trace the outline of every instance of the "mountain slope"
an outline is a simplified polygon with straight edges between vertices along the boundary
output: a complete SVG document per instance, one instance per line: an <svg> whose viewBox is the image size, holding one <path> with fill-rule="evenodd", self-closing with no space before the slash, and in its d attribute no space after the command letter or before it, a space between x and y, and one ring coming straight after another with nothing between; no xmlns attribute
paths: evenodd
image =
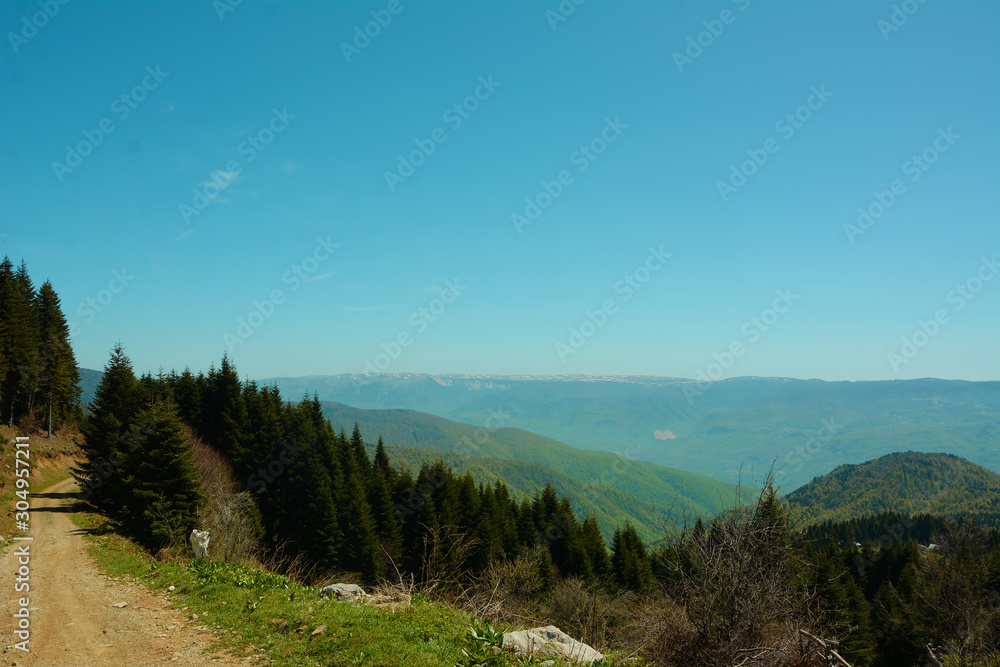
<svg viewBox="0 0 1000 667"><path fill-rule="evenodd" d="M579 448L603 451L627 451L637 458L732 482L752 471L759 476L774 464L781 488L792 489L844 463L858 463L883 454L911 450L938 451L956 454L1000 473L1000 382L970 382L932 379L861 382L835 382L753 377L735 378L707 384L677 378L560 376L555 377L388 374L363 376L320 376L272 379L288 397L316 392L320 398L366 408L409 408L472 424L483 424L491 411L503 410L509 417L505 424L537 433Z"/></svg>
<svg viewBox="0 0 1000 667"><path fill-rule="evenodd" d="M664 519L683 521L683 516L665 516L669 511L654 504L642 501L632 495L603 484L583 486L580 481L556 471L545 465L512 459L467 456L451 453L406 447L390 447L389 454L393 465L409 469L415 474L423 463L441 460L458 475L471 473L476 482L488 485L499 479L510 489L515 497L530 497L550 483L560 497L567 496L581 515L593 515L608 542L617 528L630 521L646 543L653 543L665 537Z"/></svg>
<svg viewBox="0 0 1000 667"><path fill-rule="evenodd" d="M800 507L810 523L829 520L838 521L890 511L909 514L925 513L950 517L963 515L987 517L1000 513L1000 475L954 455L935 453L906 452L891 454L858 465L844 465L788 494L788 501Z"/></svg>
<svg viewBox="0 0 1000 667"><path fill-rule="evenodd" d="M322 402L323 411L335 426L350 431L355 422L370 445L381 435L389 449L390 458L395 461L397 449L422 450L425 459L435 460L443 456L460 470L466 465L481 471L480 481L493 481L497 476L513 486L510 477L515 467L497 462L514 460L525 465L515 468L541 486L547 481L564 485L567 494L581 498L589 496L594 505L611 504L604 512L613 517L612 507L620 511L630 507L630 519L658 532L663 511L693 518L713 515L732 504L737 489L732 485L685 472L632 459L624 455L574 449L560 442L519 429L477 427L410 410L366 410L337 403ZM530 492L525 482L518 490ZM645 515L652 508L653 516Z"/></svg>

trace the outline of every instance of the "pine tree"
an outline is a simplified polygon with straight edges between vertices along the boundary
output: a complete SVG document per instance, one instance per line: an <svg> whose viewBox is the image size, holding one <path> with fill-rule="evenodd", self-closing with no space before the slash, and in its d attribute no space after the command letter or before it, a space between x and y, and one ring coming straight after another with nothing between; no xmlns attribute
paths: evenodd
<svg viewBox="0 0 1000 667"><path fill-rule="evenodd" d="M51 282L46 281L37 294L36 309L38 314L40 337L42 342L41 359L42 368L40 382L41 399L46 408L48 437L52 436L53 424L60 424L72 414L72 409L79 401L80 389L79 385L80 377L74 354L69 341L69 329L60 307L60 301L53 288Z"/></svg>
<svg viewBox="0 0 1000 667"><path fill-rule="evenodd" d="M360 431L358 423L356 421L350 443L351 449L356 461L357 468L363 477L368 478L372 470L372 465L368 458L364 443Z"/></svg>
<svg viewBox="0 0 1000 667"><path fill-rule="evenodd" d="M41 373L40 349L37 313L35 309L35 292L24 262L15 273L8 257L0 265L0 345L5 364L5 374L2 379L2 410L10 426L23 415L32 411Z"/></svg>
<svg viewBox="0 0 1000 667"><path fill-rule="evenodd" d="M645 546L634 527L630 523L626 523L625 527L616 530L612 542L611 566L617 583L623 589L638 591L646 589L652 581L652 571Z"/></svg>
<svg viewBox="0 0 1000 667"><path fill-rule="evenodd" d="M242 393L243 387L235 368L228 356L224 356L219 369L210 371L206 387L199 431L205 439L230 461L239 476L243 476L249 471L244 461L243 441L246 422L246 408Z"/></svg>
<svg viewBox="0 0 1000 667"><path fill-rule="evenodd" d="M106 365L91 408L92 412L83 427L85 460L73 471L86 499L100 511L111 518L118 515L125 500L119 469L123 462L123 454L126 447L122 441L139 409L138 385L130 362L119 342L115 347Z"/></svg>
<svg viewBox="0 0 1000 667"><path fill-rule="evenodd" d="M611 571L611 564L605 543L596 519L592 516L588 516L585 520L582 527L582 543L585 551L590 572L595 582L605 582Z"/></svg>
<svg viewBox="0 0 1000 667"><path fill-rule="evenodd" d="M180 421L172 408L158 404L147 408L136 416L135 422L124 439L127 449L122 466L122 479L126 492L127 501L120 522L125 531L135 536L139 542L153 550L174 543L182 543L189 532L196 526L198 510L202 500L198 491L198 475L192 460L190 446L183 433Z"/></svg>

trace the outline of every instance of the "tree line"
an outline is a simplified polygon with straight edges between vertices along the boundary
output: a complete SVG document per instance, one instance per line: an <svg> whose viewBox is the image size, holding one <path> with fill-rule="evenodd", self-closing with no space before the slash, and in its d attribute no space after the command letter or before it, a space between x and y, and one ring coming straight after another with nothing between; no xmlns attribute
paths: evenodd
<svg viewBox="0 0 1000 667"><path fill-rule="evenodd" d="M87 500L125 531L153 550L180 540L196 526L199 504L196 474L183 438L187 428L229 461L241 486L252 494L256 529L263 548L305 557L327 572L354 572L370 583L408 573L419 580L460 581L494 563L531 553L548 588L557 578L576 577L584 581L640 589L650 584L652 572L646 547L632 525L617 529L609 550L593 516L579 519L570 501L547 486L532 497L516 498L500 479L491 484L476 484L471 474L458 476L442 462L425 463L417 473L393 466L381 437L373 449L366 444L356 424L351 435L331 425L315 396L295 403L284 400L276 387L242 381L227 356L207 373L136 374L120 344L111 354L83 429L85 460L75 472Z"/></svg>
<svg viewBox="0 0 1000 667"><path fill-rule="evenodd" d="M24 261L16 270L8 256L0 264L0 418L10 426L21 425L26 419L31 427L43 422L49 435L67 421L79 419L80 376L69 338L69 328L61 309L60 300L50 281L45 281L39 289L35 288Z"/></svg>

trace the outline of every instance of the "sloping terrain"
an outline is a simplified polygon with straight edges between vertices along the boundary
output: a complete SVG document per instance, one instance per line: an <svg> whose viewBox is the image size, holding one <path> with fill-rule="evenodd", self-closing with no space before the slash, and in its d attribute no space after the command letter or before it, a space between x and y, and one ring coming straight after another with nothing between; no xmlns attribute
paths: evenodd
<svg viewBox="0 0 1000 667"><path fill-rule="evenodd" d="M477 427L410 410L365 410L341 404L323 402L323 411L335 426L350 432L356 422L366 442L372 446L380 435L389 449L390 461L410 465L421 460L434 461L442 457L459 472L472 471L478 481L490 483L499 478L515 490L530 494L550 482L562 493L570 495L579 508L594 508L605 529L628 520L645 527L646 536L662 536L661 524L664 512L681 519L711 516L734 503L736 489L733 485L631 458L624 452L620 454L574 449L560 442L519 429Z"/></svg>
<svg viewBox="0 0 1000 667"><path fill-rule="evenodd" d="M1000 382L971 382L931 379L867 382L832 382L778 378L736 378L708 384L674 378L569 376L545 378L497 376L440 376L399 374L363 376L364 385L347 375L273 379L287 396L317 393L321 399L367 408L408 408L475 425L484 424L491 412L502 411L508 416L505 425L528 430L576 447L601 451L627 451L637 458L731 482L761 476L774 464L780 486L788 491L844 463L859 463L879 455L908 450L937 451L955 454L1000 473ZM666 430L677 438L657 438Z"/></svg>
<svg viewBox="0 0 1000 667"><path fill-rule="evenodd" d="M810 522L839 521L888 512L911 514L925 513L945 517L970 516L991 519L1000 512L1000 475L954 455L935 453L906 452L891 454L857 465L844 465L788 494L788 501L800 507Z"/></svg>

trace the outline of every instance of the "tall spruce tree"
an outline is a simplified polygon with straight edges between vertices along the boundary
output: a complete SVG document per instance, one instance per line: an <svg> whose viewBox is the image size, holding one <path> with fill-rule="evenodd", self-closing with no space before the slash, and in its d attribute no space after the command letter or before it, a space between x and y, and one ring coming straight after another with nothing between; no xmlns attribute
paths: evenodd
<svg viewBox="0 0 1000 667"><path fill-rule="evenodd" d="M9 258L5 258L0 265L0 352L4 359L4 375L0 380L1 415L11 426L32 408L41 372L39 349L38 317L34 307L35 292L24 262L16 272Z"/></svg>
<svg viewBox="0 0 1000 667"><path fill-rule="evenodd" d="M54 424L59 425L73 414L73 408L79 402L80 389L79 385L80 377L74 354L69 341L69 328L61 309L59 299L50 282L46 281L39 290L36 301L41 343L41 368L40 387L41 401L46 409L47 436L51 437Z"/></svg>
<svg viewBox="0 0 1000 667"><path fill-rule="evenodd" d="M122 466L122 478L127 502L120 516L120 523L126 532L136 537L139 542L152 549L183 542L187 534L196 527L198 512L202 499L198 491L198 475L192 459L190 444L184 435L180 421L172 407L157 403L138 414L123 441L127 449Z"/></svg>
<svg viewBox="0 0 1000 667"><path fill-rule="evenodd" d="M611 565L617 584L624 589L638 591L646 589L652 582L652 569L644 543L631 523L626 523L625 527L616 530L613 537L612 544Z"/></svg>
<svg viewBox="0 0 1000 667"><path fill-rule="evenodd" d="M84 442L83 449L85 459L74 471L77 481L85 496L98 510L110 517L118 516L125 500L124 490L120 475L120 470L127 447L122 441L140 407L138 385L129 359L119 342L113 350L96 391L90 414L83 427Z"/></svg>

